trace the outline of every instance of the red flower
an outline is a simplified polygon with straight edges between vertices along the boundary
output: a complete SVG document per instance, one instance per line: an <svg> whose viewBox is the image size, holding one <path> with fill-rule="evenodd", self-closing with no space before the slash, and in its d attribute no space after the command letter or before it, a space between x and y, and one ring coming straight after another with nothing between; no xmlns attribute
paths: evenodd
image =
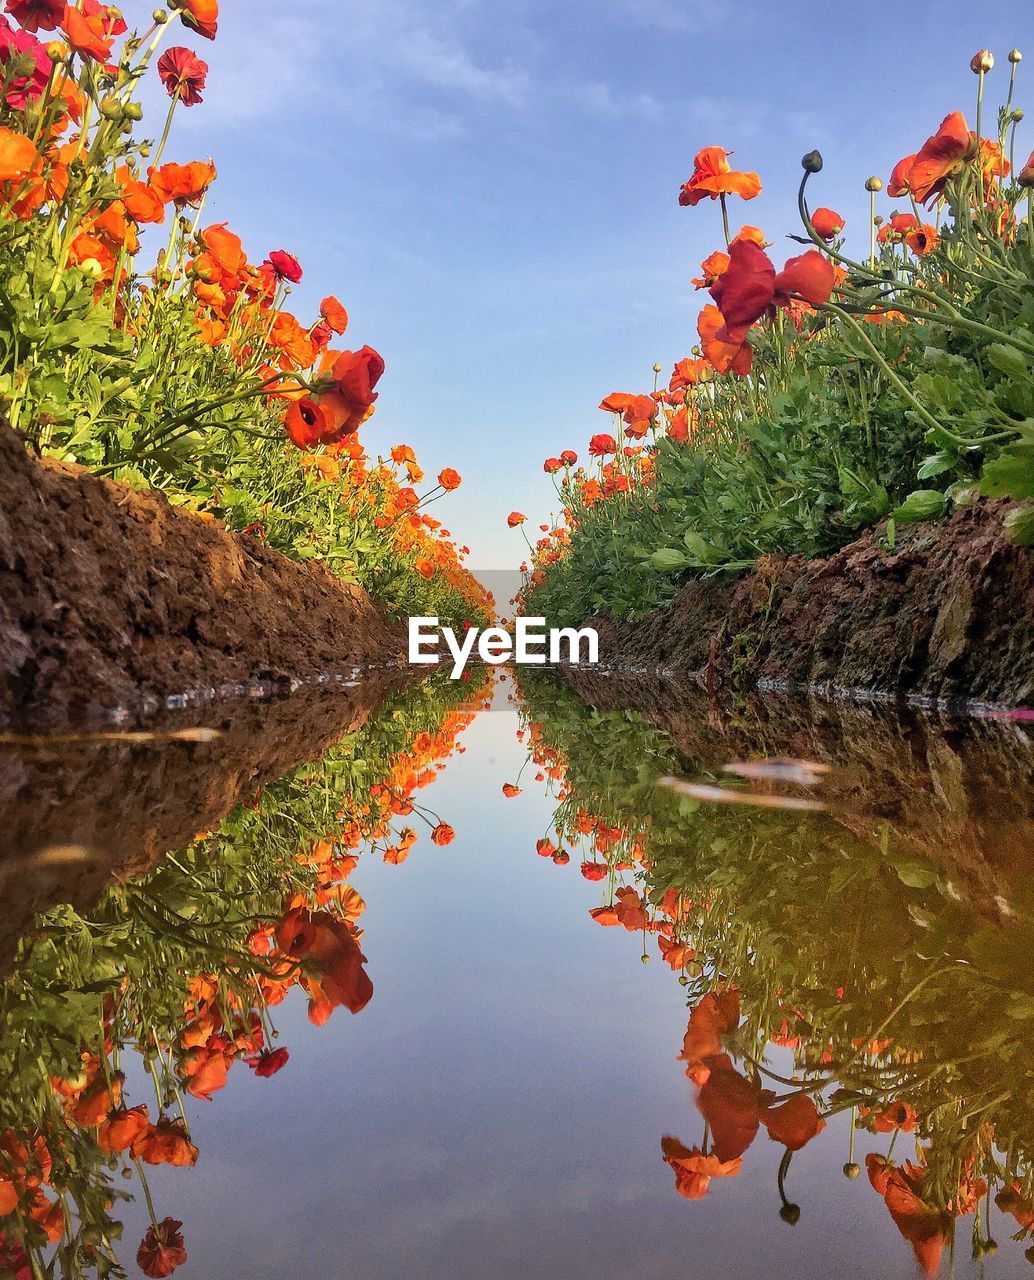
<svg viewBox="0 0 1034 1280"><path fill-rule="evenodd" d="M890 197L895 198L905 195L909 190L909 175L912 167L916 160L917 156L913 154L905 157L896 164L893 170L887 186L887 192Z"/></svg>
<svg viewBox="0 0 1034 1280"><path fill-rule="evenodd" d="M715 199L724 194L736 194L747 200L757 197L761 190L761 183L757 173L732 171L728 163L727 156L733 154L716 145L702 149L696 155L694 161L694 172L681 189L679 203L684 206L694 206L704 198Z"/></svg>
<svg viewBox="0 0 1034 1280"><path fill-rule="evenodd" d="M324 441L328 436L327 418L317 402L312 397L304 397L291 405L285 420L285 429L289 438L300 449L307 451Z"/></svg>
<svg viewBox="0 0 1034 1280"><path fill-rule="evenodd" d="M835 284L835 270L833 264L825 255L814 249L787 261L782 272L776 276L774 301L777 306L785 305L791 296L800 297L813 306L819 306L828 301Z"/></svg>
<svg viewBox="0 0 1034 1280"><path fill-rule="evenodd" d="M571 467L577 464L578 458L576 453L570 450L566 450L561 453L560 458L561 462L567 467ZM1031 160L1034 161L1034 155Z"/></svg>
<svg viewBox="0 0 1034 1280"><path fill-rule="evenodd" d="M917 154L907 176L908 186L917 202L929 202L937 198L943 191L948 178L960 173L973 147L973 141L962 112L957 111L945 117L936 133L929 138Z"/></svg>
<svg viewBox="0 0 1034 1280"><path fill-rule="evenodd" d="M546 474L553 475L562 470L563 464L559 458L555 457L551 457L546 459L543 465L543 469Z"/></svg>
<svg viewBox="0 0 1034 1280"><path fill-rule="evenodd" d="M625 434L632 439L642 438L655 421L658 411L658 406L651 396L645 395L631 397L624 412Z"/></svg>
<svg viewBox="0 0 1034 1280"><path fill-rule="evenodd" d="M772 1141L782 1144L792 1151L799 1150L824 1129L825 1125L811 1097L804 1094L796 1094L777 1106L766 1108L762 1115L762 1120Z"/></svg>
<svg viewBox="0 0 1034 1280"><path fill-rule="evenodd" d="M102 1122L98 1130L98 1145L105 1154L110 1155L130 1149L149 1128L148 1111L146 1105L141 1105L131 1109L122 1109L114 1111Z"/></svg>
<svg viewBox="0 0 1034 1280"><path fill-rule="evenodd" d="M743 344L750 326L764 314L772 304L775 288L775 270L766 253L752 241L739 241L730 246L730 265L709 290L725 322L724 331L717 334L722 340L734 344Z"/></svg>
<svg viewBox="0 0 1034 1280"><path fill-rule="evenodd" d="M704 1064L710 1072L697 1097L697 1106L711 1128L714 1155L723 1163L735 1160L743 1154L755 1139L760 1126L762 1095L758 1086L736 1071L726 1054L706 1058Z"/></svg>
<svg viewBox="0 0 1034 1280"><path fill-rule="evenodd" d="M609 868L608 864L589 861L583 861L581 865L581 873L584 878L591 882L599 882L606 878L609 872Z"/></svg>
<svg viewBox="0 0 1034 1280"><path fill-rule="evenodd" d="M186 47L172 47L162 55L157 64L158 73L170 97L177 98L189 107L201 103L209 69L208 64L198 58Z"/></svg>
<svg viewBox="0 0 1034 1280"><path fill-rule="evenodd" d="M189 1139L183 1121L160 1117L154 1126L150 1126L134 1143L132 1149L134 1157L153 1165L168 1164L174 1167L194 1166L198 1158L198 1150Z"/></svg>
<svg viewBox="0 0 1034 1280"><path fill-rule="evenodd" d="M285 1066L289 1059L289 1052L285 1047L274 1050L262 1050L258 1055L247 1058L246 1061L258 1078L269 1078L278 1073Z"/></svg>
<svg viewBox="0 0 1034 1280"><path fill-rule="evenodd" d="M502 793L505 798L513 798L521 794L521 789L518 785L511 783L504 783L502 787Z"/></svg>
<svg viewBox="0 0 1034 1280"><path fill-rule="evenodd" d="M527 518L524 514L517 511L512 511L507 519L508 526L512 529L518 527L526 522Z"/></svg>
<svg viewBox="0 0 1034 1280"><path fill-rule="evenodd" d="M346 331L349 320L347 311L337 298L329 296L321 303L321 314L327 323L336 334L341 335Z"/></svg>
<svg viewBox="0 0 1034 1280"><path fill-rule="evenodd" d="M613 436L601 433L593 436L590 440L588 448L591 457L602 457L615 454L617 450L617 443Z"/></svg>
<svg viewBox="0 0 1034 1280"><path fill-rule="evenodd" d="M687 1063L687 1075L695 1075L704 1060L720 1054L722 1045L722 1036L736 1029L740 1020L739 994L735 988L724 991L708 993L700 1000L691 1013L679 1060Z"/></svg>
<svg viewBox="0 0 1034 1280"><path fill-rule="evenodd" d="M310 993L316 1006L332 1009L341 1006L347 1007L353 1014L359 1013L373 996L373 985L363 967L365 959L348 924L325 911L312 912L305 908L292 908L283 918L276 928L277 945L287 958L306 962L316 972L316 977L309 979Z"/></svg>
<svg viewBox="0 0 1034 1280"><path fill-rule="evenodd" d="M918 1114L912 1105L899 1101L892 1104L873 1118L873 1130L878 1133L888 1133L898 1130L905 1133L910 1133L915 1130L918 1120Z"/></svg>
<svg viewBox="0 0 1034 1280"><path fill-rule="evenodd" d="M114 7L103 4L98 0L82 0L81 8L66 4L61 24L72 50L101 62L106 62L110 57L114 38L126 32L127 26Z"/></svg>
<svg viewBox="0 0 1034 1280"><path fill-rule="evenodd" d="M281 250L270 253L269 260L277 279L281 281L285 280L295 284L300 283L303 277L303 273L299 260L287 251Z"/></svg>
<svg viewBox="0 0 1034 1280"><path fill-rule="evenodd" d="M177 6L180 10L183 21L205 38L214 40L217 34L218 22L218 0L177 0Z"/></svg>
<svg viewBox="0 0 1034 1280"><path fill-rule="evenodd" d="M54 30L61 24L65 9L64 0L7 0L6 9L25 30L34 33L41 29Z"/></svg>
<svg viewBox="0 0 1034 1280"><path fill-rule="evenodd" d="M827 241L831 241L839 235L845 224L844 219L837 212L825 207L820 207L813 213L811 221L814 228L820 237Z"/></svg>
<svg viewBox="0 0 1034 1280"><path fill-rule="evenodd" d="M342 398L351 411L349 423L351 430L357 429L378 397L374 390L385 369L384 359L370 346L364 346L358 352L343 352L333 367L334 392Z"/></svg>
<svg viewBox="0 0 1034 1280"><path fill-rule="evenodd" d="M907 1162L903 1167L891 1171L886 1181L885 1201L892 1218L904 1238L911 1244L917 1260L925 1275L933 1277L939 1269L943 1250L950 1227L950 1221L944 1213L924 1200L919 1193L926 1176L926 1170Z"/></svg>
<svg viewBox="0 0 1034 1280"><path fill-rule="evenodd" d="M181 1230L182 1222L167 1216L157 1227L151 1225L138 1249L137 1264L146 1276L154 1278L168 1277L188 1259Z"/></svg>
<svg viewBox="0 0 1034 1280"><path fill-rule="evenodd" d="M1020 186L1026 188L1034 187L1034 150L1028 159L1019 171L1017 177Z"/></svg>

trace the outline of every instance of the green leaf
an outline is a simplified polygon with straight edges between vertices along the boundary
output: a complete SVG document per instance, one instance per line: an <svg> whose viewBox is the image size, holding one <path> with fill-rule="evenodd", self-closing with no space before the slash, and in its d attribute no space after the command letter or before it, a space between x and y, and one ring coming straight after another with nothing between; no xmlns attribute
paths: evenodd
<svg viewBox="0 0 1034 1280"><path fill-rule="evenodd" d="M946 498L942 492L935 490L914 490L903 503L893 511L893 518L900 523L910 523L941 518L944 514L946 506Z"/></svg>

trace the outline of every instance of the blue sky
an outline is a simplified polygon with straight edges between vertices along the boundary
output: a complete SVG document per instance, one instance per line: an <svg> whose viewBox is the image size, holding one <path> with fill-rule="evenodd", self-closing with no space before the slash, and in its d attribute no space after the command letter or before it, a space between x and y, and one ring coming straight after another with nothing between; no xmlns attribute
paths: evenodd
<svg viewBox="0 0 1034 1280"><path fill-rule="evenodd" d="M439 509L481 569L513 566L524 545L504 524L514 506L539 523L554 505L541 461L607 425L595 406L610 390L649 390L655 359L668 367L691 349L700 301L688 281L722 238L717 206L680 209L676 198L698 148L715 143L735 150L735 166L760 171L765 191L733 211L734 225L757 223L775 243L773 257L789 255L800 155L818 145L827 160L814 197L840 211L864 241L865 177L917 148L950 109L972 110L976 83L967 62L978 47L991 47L999 63L988 83L992 102L1004 99L1010 47L1028 45L1024 71L1034 74L1031 0L999 0L993 7L951 0L932 6L664 0L273 0L224 0L216 44L174 33L212 65L206 103L180 116L167 159L215 158L221 176L208 206L213 220L229 219L255 257L280 246L296 251L307 271L295 307L307 319L327 291L340 295L352 315L351 344L376 346L388 361L378 413L363 433L371 453L411 442L430 474L448 463L462 472L465 486ZM1034 120L1034 100L1021 77L1019 99ZM159 104L149 96L148 121L160 132Z"/></svg>

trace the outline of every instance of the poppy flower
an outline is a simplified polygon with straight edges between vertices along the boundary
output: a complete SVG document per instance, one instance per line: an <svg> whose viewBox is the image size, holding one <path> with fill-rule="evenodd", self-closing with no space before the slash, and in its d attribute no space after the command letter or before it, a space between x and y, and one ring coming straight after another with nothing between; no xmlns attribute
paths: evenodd
<svg viewBox="0 0 1034 1280"><path fill-rule="evenodd" d="M914 214L893 213L887 222L882 225L877 234L877 241L882 244L903 242L907 234L918 229L920 225Z"/></svg>
<svg viewBox="0 0 1034 1280"><path fill-rule="evenodd" d="M339 335L343 334L348 327L349 319L347 311L337 298L333 296L329 296L322 301L320 309L321 315L335 333Z"/></svg>
<svg viewBox="0 0 1034 1280"><path fill-rule="evenodd" d="M258 1078L269 1078L278 1073L285 1066L289 1059L289 1052L285 1047L274 1050L263 1049L258 1055L245 1059Z"/></svg>
<svg viewBox="0 0 1034 1280"><path fill-rule="evenodd" d="M431 834L431 840L436 846L443 847L451 844L455 837L455 833L452 827L444 822L440 822L433 830Z"/></svg>
<svg viewBox="0 0 1034 1280"><path fill-rule="evenodd" d="M705 1058L704 1065L709 1069L709 1077L699 1090L696 1105L711 1128L713 1153L724 1163L740 1157L751 1145L759 1131L763 1096L758 1086L735 1070L727 1054Z"/></svg>
<svg viewBox="0 0 1034 1280"><path fill-rule="evenodd" d="M527 518L524 514L517 511L512 511L507 519L508 526L512 529L521 526L526 522Z"/></svg>
<svg viewBox="0 0 1034 1280"><path fill-rule="evenodd" d="M167 1164L174 1167L187 1167L196 1164L198 1157L198 1150L190 1140L182 1121L161 1117L158 1121L141 1134L132 1147L133 1156L151 1165Z"/></svg>
<svg viewBox="0 0 1034 1280"><path fill-rule="evenodd" d="M111 1112L102 1122L98 1130L97 1140L101 1151L109 1156L130 1149L149 1128L148 1110L145 1104L131 1109L121 1109Z"/></svg>
<svg viewBox="0 0 1034 1280"><path fill-rule="evenodd" d="M71 50L103 63L109 60L115 36L126 33L127 27L118 10L97 0L81 0L80 6L66 5L60 25L68 40Z"/></svg>
<svg viewBox="0 0 1034 1280"><path fill-rule="evenodd" d="M608 434L600 433L591 437L588 448L589 456L598 458L615 454L617 450L617 444L615 438Z"/></svg>
<svg viewBox="0 0 1034 1280"><path fill-rule="evenodd" d="M752 242L742 241L730 246L730 265L712 286L710 293L724 320L724 332L719 332L719 338L732 344L742 344L751 325L767 312L772 303L775 290L775 270L766 253Z"/></svg>
<svg viewBox="0 0 1034 1280"><path fill-rule="evenodd" d="M196 57L193 52L184 47L177 46L169 49L162 55L157 64L158 74L170 97L179 99L187 107L201 103L209 69L208 64Z"/></svg>
<svg viewBox="0 0 1034 1280"><path fill-rule="evenodd" d="M694 1200L702 1198L706 1195L712 1178L735 1177L741 1172L743 1161L739 1158L725 1162L712 1155L704 1156L699 1148L688 1149L678 1139L671 1136L664 1136L661 1140L662 1159L675 1172L677 1193L687 1199Z"/></svg>
<svg viewBox="0 0 1034 1280"><path fill-rule="evenodd" d="M802 298L812 306L819 306L828 301L836 281L833 263L823 254L814 249L799 256L789 259L780 273L775 278L774 284L775 288L774 299L776 305L783 305L792 297Z"/></svg>
<svg viewBox="0 0 1034 1280"><path fill-rule="evenodd" d="M704 381L710 376L711 368L708 361L701 359L686 358L678 362L674 367L669 383L669 391L676 392Z"/></svg>
<svg viewBox="0 0 1034 1280"><path fill-rule="evenodd" d="M798 1093L779 1105L766 1108L762 1114L762 1119L771 1140L785 1146L792 1151L798 1151L826 1127L812 1098L808 1095Z"/></svg>
<svg viewBox="0 0 1034 1280"><path fill-rule="evenodd" d="M909 175L917 157L914 153L905 157L895 165L887 185L887 194L894 199L909 193Z"/></svg>
<svg viewBox="0 0 1034 1280"><path fill-rule="evenodd" d="M691 282L697 289L710 288L715 282L727 269L730 263L729 254L721 251L715 251L701 263L701 277L692 279Z"/></svg>
<svg viewBox="0 0 1034 1280"><path fill-rule="evenodd" d="M161 1223L148 1229L138 1249L137 1264L146 1276L154 1278L168 1277L188 1259L181 1230L182 1222L167 1216Z"/></svg>
<svg viewBox="0 0 1034 1280"><path fill-rule="evenodd" d="M290 282L295 284L300 283L303 277L303 272L298 259L287 251L281 250L270 253L269 260L277 280Z"/></svg>
<svg viewBox="0 0 1034 1280"><path fill-rule="evenodd" d="M64 15L65 5L64 0L7 0L6 10L26 31L34 33L41 29L50 31L55 29L60 25Z"/></svg>
<svg viewBox="0 0 1034 1280"><path fill-rule="evenodd" d="M928 1276L933 1276L938 1271L951 1223L946 1214L923 1199L920 1193L927 1170L909 1163L889 1172L884 1199L893 1220L902 1235L911 1245L921 1269Z"/></svg>
<svg viewBox="0 0 1034 1280"><path fill-rule="evenodd" d="M845 221L841 215L826 207L820 207L813 212L811 219L814 229L821 238L827 241L831 241L839 235L844 227Z"/></svg>
<svg viewBox="0 0 1034 1280"><path fill-rule="evenodd" d="M445 490L450 492L459 488L462 482L460 474L452 468L446 467L438 474L438 483Z"/></svg>
<svg viewBox="0 0 1034 1280"><path fill-rule="evenodd" d="M217 34L218 24L218 0L176 0L176 5L180 10L183 22L192 28L205 38L214 40Z"/></svg>
<svg viewBox="0 0 1034 1280"><path fill-rule="evenodd" d="M963 114L957 111L946 116L935 134L929 138L917 154L907 176L908 188L918 203L934 201L943 191L948 179L961 171L970 154L973 142Z"/></svg>
<svg viewBox="0 0 1034 1280"><path fill-rule="evenodd" d="M0 1173L0 1217L4 1217L13 1212L17 1208L19 1201L19 1194L12 1180Z"/></svg>
<svg viewBox="0 0 1034 1280"><path fill-rule="evenodd" d="M756 172L732 171L727 158L731 153L718 146L702 148L695 156L693 174L680 190L679 203L683 206L694 206L705 198L713 200L724 194L736 194L747 200L757 197L761 190L761 182Z"/></svg>
<svg viewBox="0 0 1034 1280"><path fill-rule="evenodd" d="M895 1167L894 1163L878 1153L868 1153L865 1159L866 1171L871 1185L881 1197L885 1196L889 1178Z"/></svg>
<svg viewBox="0 0 1034 1280"><path fill-rule="evenodd" d="M110 1082L103 1073L99 1073L80 1094L71 1107L70 1115L75 1124L83 1128L96 1127L120 1101L125 1076L121 1073L114 1074Z"/></svg>
<svg viewBox="0 0 1034 1280"><path fill-rule="evenodd" d="M186 1090L193 1096L200 1099L211 1101L214 1094L224 1088L227 1082L229 1069L233 1062L233 1057L227 1053L224 1039L220 1036L190 1055L183 1066L183 1073L187 1079Z"/></svg>
<svg viewBox="0 0 1034 1280"><path fill-rule="evenodd" d="M905 242L907 246L918 258L933 252L940 242L939 236L935 227L930 224L922 224L909 232L905 237Z"/></svg>
<svg viewBox="0 0 1034 1280"><path fill-rule="evenodd" d="M31 171L38 158L38 152L31 139L4 127L0 127L0 182L9 182L20 183Z"/></svg>
<svg viewBox="0 0 1034 1280"><path fill-rule="evenodd" d="M620 924L629 932L636 932L646 928L649 922L642 900L636 889L625 887L617 890L614 908Z"/></svg>
<svg viewBox="0 0 1034 1280"><path fill-rule="evenodd" d="M733 239L732 243L743 240L747 240L757 244L760 248L768 248L770 243L764 233L757 227L750 225L744 225Z"/></svg>

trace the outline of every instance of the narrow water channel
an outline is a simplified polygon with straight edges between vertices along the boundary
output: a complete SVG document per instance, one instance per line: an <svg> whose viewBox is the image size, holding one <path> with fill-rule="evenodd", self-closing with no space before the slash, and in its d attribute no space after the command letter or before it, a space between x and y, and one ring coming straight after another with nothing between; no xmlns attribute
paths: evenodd
<svg viewBox="0 0 1034 1280"><path fill-rule="evenodd" d="M6 914L0 994L0 1276L170 1274L208 1280L269 1278L661 1280L672 1275L900 1280L918 1274L1002 1278L1028 1274L1034 1098L1033 893L1023 857L1033 845L1031 736L1021 720L950 724L874 709L757 702L723 716L657 688L574 691L554 679L516 689L424 685L390 692L382 709L321 715L318 738L340 743L304 765L261 756L256 726L234 745L185 741L6 746L0 755L0 833Z"/></svg>

